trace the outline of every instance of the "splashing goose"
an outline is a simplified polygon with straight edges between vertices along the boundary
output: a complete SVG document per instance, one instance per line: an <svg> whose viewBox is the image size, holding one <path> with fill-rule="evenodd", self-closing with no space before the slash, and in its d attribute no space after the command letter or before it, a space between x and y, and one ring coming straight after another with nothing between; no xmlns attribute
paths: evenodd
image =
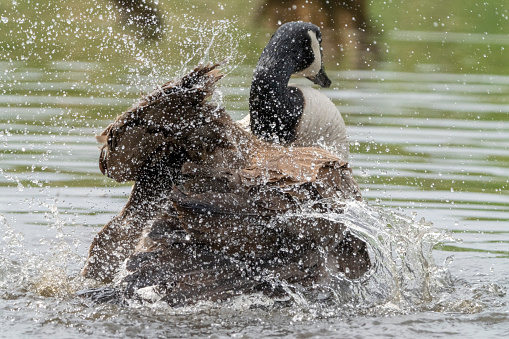
<svg viewBox="0 0 509 339"><path fill-rule="evenodd" d="M222 107L207 100L213 92L215 84L221 77L216 64L198 67L177 81L166 84L143 99L117 118L97 139L104 142L100 159L101 172L118 181L136 181L131 195L122 212L103 228L94 239L82 275L109 283L116 278L112 291L103 289L81 293L102 301L110 299L123 300L135 298L147 301L162 300L172 305L184 305L200 300L223 300L237 294L261 291L271 294L283 293L277 281L308 286L330 279L331 274L342 274L353 279L363 276L370 268L367 245L341 224L316 215L328 212L341 213L345 199L362 199L348 163L333 154L317 147L290 147L261 140L235 123Z"/></svg>
<svg viewBox="0 0 509 339"><path fill-rule="evenodd" d="M348 159L349 147L345 124L340 113L330 99L320 92L308 86L296 85L289 85L290 77L294 74L300 74L322 87L328 87L332 84L325 72L322 60L321 33L319 28L311 23L299 22L291 22L281 26L271 38L261 55L255 70L251 86L249 103L250 113L240 124L249 125L252 133L267 141L296 146L320 146L329 150L345 161Z"/></svg>

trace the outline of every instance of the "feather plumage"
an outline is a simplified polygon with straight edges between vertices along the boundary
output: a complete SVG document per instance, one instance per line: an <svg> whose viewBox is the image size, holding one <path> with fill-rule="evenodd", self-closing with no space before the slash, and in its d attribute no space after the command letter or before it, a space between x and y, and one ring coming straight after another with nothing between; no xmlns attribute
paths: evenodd
<svg viewBox="0 0 509 339"><path fill-rule="evenodd" d="M282 279L307 285L325 278L327 269L342 272L353 279L361 276L371 267L366 245L347 230L344 225L320 218L296 217L305 205L318 212L329 211L340 213L345 199L362 199L348 163L325 150L312 147L286 147L261 141L232 120L222 107L207 100L221 76L216 69L218 65L199 66L179 81L168 83L144 98L116 119L102 134L107 140L101 153L100 162L102 172L118 181L134 180L135 184L127 205L118 216L101 230L92 244L88 260L83 272L85 276L111 282L123 261L128 263L117 295L124 297L135 297L149 287L152 295L175 305L206 299L218 300L240 293L253 291L278 292L260 276L264 271L279 275ZM335 259L325 262L318 248L324 249ZM336 202L331 205L323 204L328 200Z"/></svg>

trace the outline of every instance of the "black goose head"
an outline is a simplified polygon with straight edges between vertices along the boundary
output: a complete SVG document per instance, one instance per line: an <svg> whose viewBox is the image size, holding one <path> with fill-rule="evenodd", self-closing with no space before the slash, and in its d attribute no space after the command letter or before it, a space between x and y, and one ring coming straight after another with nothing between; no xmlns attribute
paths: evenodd
<svg viewBox="0 0 509 339"><path fill-rule="evenodd" d="M285 144L293 142L296 137L296 129L303 112L304 100L301 92L297 88L287 86L292 74L300 73L315 83L323 87L329 87L331 83L323 68L321 45L321 33L318 27L310 23L300 22L291 22L283 25L274 33L261 55L253 76L251 87L250 98L251 131L259 137L266 140Z"/></svg>
<svg viewBox="0 0 509 339"><path fill-rule="evenodd" d="M283 70L287 76L300 73L316 84L322 87L329 87L331 83L323 68L321 41L321 31L316 25L304 22L290 22L281 26L273 35L262 53L256 69L273 69L278 73Z"/></svg>

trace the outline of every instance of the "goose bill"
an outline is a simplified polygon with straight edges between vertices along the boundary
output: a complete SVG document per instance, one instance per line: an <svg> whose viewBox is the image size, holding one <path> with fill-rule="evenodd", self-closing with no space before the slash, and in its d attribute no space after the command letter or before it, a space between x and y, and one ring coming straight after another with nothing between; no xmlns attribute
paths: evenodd
<svg viewBox="0 0 509 339"><path fill-rule="evenodd" d="M314 83L322 87L322 88L326 88L330 87L331 83L331 81L327 75L322 67L318 73L316 75L307 77L307 79L308 79Z"/></svg>

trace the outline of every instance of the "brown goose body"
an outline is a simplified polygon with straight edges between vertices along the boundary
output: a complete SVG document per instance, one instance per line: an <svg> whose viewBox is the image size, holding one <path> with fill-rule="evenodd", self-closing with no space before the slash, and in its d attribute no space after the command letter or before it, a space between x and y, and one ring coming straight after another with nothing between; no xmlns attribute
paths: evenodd
<svg viewBox="0 0 509 339"><path fill-rule="evenodd" d="M103 228L93 241L83 275L106 282L112 281L122 264L126 263L118 289L121 297L164 300L175 306L205 299L215 300L224 299L236 294L257 291L276 292L277 288L265 278L277 276L279 280L306 286L329 279L330 273L343 273L350 278L359 278L369 270L370 262L366 244L351 234L344 225L300 213L305 209L322 213L342 211L344 200L362 198L348 164L321 148L277 146L260 140L237 125L221 107L207 100L221 76L214 65L198 67L178 81L165 84L118 117L98 139L106 142L101 152L100 165L102 172L118 181L136 181L131 195L122 212ZM151 298L142 296L149 289Z"/></svg>

